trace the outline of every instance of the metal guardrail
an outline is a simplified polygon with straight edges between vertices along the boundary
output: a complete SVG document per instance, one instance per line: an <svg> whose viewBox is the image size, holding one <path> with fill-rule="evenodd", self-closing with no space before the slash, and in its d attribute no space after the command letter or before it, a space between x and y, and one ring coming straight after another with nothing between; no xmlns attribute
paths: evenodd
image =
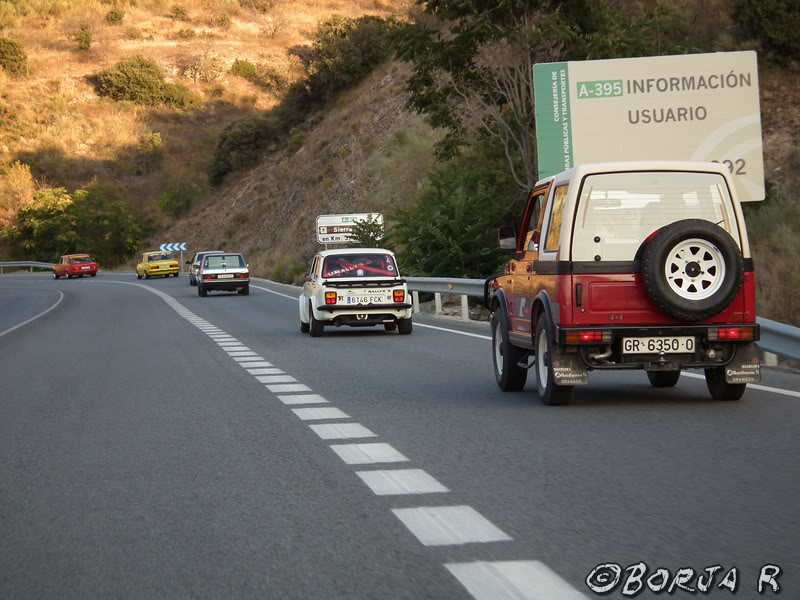
<svg viewBox="0 0 800 600"><path fill-rule="evenodd" d="M0 274L3 274L5 269L23 269L28 268L31 273L35 268L51 270L54 266L54 263L49 263L34 261L8 261L6 262L0 262Z"/></svg>
<svg viewBox="0 0 800 600"><path fill-rule="evenodd" d="M419 312L418 292L435 293L436 314L440 314L442 310L441 294L448 294L461 295L462 320L468 320L469 316L467 301L467 297L476 297L483 298L485 281L481 279L407 277L408 288L412 293L414 301L415 312ZM761 338L758 344L764 351L800 361L800 328L758 317L757 321L761 328Z"/></svg>

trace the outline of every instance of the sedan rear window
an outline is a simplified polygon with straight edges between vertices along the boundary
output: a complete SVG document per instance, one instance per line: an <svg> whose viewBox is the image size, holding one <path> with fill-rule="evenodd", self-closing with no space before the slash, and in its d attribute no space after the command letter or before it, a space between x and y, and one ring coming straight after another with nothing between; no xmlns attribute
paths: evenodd
<svg viewBox="0 0 800 600"><path fill-rule="evenodd" d="M328 279L350 277L396 277L398 273L394 258L387 254L344 254L325 257L322 270L322 277Z"/></svg>
<svg viewBox="0 0 800 600"><path fill-rule="evenodd" d="M709 221L725 229L738 243L740 238L735 214L726 181L721 175L712 173L670 172L631 172L591 175L585 178L581 190L574 228L572 261L633 261L641 245L651 234L674 222L686 219L699 219Z"/></svg>
<svg viewBox="0 0 800 600"><path fill-rule="evenodd" d="M153 262L171 260L172 256L169 254L164 253L166 254L163 254L149 255L147 259L148 262Z"/></svg>
<svg viewBox="0 0 800 600"><path fill-rule="evenodd" d="M240 255L215 255L213 256L206 256L204 263L204 268L209 269L243 268L246 266L243 257Z"/></svg>
<svg viewBox="0 0 800 600"><path fill-rule="evenodd" d="M68 260L71 264L88 263L94 262L94 259L90 257L86 256L87 257L74 257Z"/></svg>

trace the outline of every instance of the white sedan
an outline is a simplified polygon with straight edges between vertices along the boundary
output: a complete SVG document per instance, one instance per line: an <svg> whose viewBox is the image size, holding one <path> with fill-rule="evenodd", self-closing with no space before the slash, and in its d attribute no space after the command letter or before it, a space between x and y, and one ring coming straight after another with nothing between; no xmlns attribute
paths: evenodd
<svg viewBox="0 0 800 600"><path fill-rule="evenodd" d="M299 301L300 330L316 338L323 334L325 326L346 326L361 327L383 325L387 331L398 330L402 336L412 333L412 306L406 284L399 274L394 254L386 249L340 249L320 252L312 260Z"/></svg>

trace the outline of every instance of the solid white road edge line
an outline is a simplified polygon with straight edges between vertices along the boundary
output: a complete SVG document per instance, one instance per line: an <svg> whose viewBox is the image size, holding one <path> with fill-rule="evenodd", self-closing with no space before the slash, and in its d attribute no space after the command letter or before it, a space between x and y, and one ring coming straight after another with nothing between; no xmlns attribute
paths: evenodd
<svg viewBox="0 0 800 600"><path fill-rule="evenodd" d="M59 299L51 306L49 308L38 314L4 331L0 332L0 337L1 337L18 329L47 314L56 308L64 299L64 295L61 291L57 290L51 290L56 291L59 295Z"/></svg>
<svg viewBox="0 0 800 600"><path fill-rule="evenodd" d="M264 287L255 285L254 286L251 282L250 287L264 291L276 295L293 300L297 301L299 297L289 295L274 291Z"/></svg>
<svg viewBox="0 0 800 600"><path fill-rule="evenodd" d="M800 392L765 386L758 384L747 384L747 388L750 389L778 394L793 397L800 398ZM704 380L706 376L692 373L682 372L681 375L690 378Z"/></svg>

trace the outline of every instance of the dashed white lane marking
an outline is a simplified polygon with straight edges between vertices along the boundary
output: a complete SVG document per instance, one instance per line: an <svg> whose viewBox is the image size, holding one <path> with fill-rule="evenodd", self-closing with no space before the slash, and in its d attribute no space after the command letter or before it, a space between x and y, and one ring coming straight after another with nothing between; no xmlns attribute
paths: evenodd
<svg viewBox="0 0 800 600"><path fill-rule="evenodd" d="M544 564L537 561L508 561L452 563L444 565L464 586L476 600L587 600L587 597L574 588Z"/></svg>
<svg viewBox="0 0 800 600"><path fill-rule="evenodd" d="M747 384L748 389L752 389L762 391L793 397L800 398L800 392L765 386L758 384ZM705 376L692 373L682 372L681 375L689 378L705 380Z"/></svg>
<svg viewBox="0 0 800 600"><path fill-rule="evenodd" d="M296 383L297 379L289 375L284 374L282 375L276 375L256 376L256 379L260 382L266 384Z"/></svg>
<svg viewBox="0 0 800 600"><path fill-rule="evenodd" d="M240 361L238 364L247 369L253 368L268 367L273 367L274 365L267 361L257 359L255 360Z"/></svg>
<svg viewBox="0 0 800 600"><path fill-rule="evenodd" d="M360 438L377 437L377 435L362 425L357 423L345 423L341 424L324 424L310 425L310 428L323 440L337 439Z"/></svg>
<svg viewBox="0 0 800 600"><path fill-rule="evenodd" d="M59 294L59 299L55 303L45 310L38 314L12 327L0 332L0 337L1 337L18 329L47 314L56 308L64 299L64 295L61 291L57 290L53 290Z"/></svg>
<svg viewBox="0 0 800 600"><path fill-rule="evenodd" d="M216 343L220 346L224 348L239 345L243 345L240 341L233 339L226 339L224 340L215 340Z"/></svg>
<svg viewBox="0 0 800 600"><path fill-rule="evenodd" d="M351 417L339 409L334 407L316 407L312 408L302 408L292 409L295 415L299 417L302 420L316 420L339 419L348 419Z"/></svg>
<svg viewBox="0 0 800 600"><path fill-rule="evenodd" d="M299 297L280 293L261 286L255 286L251 282L250 287L264 291L279 296L293 300L297 301Z"/></svg>
<svg viewBox="0 0 800 600"><path fill-rule="evenodd" d="M235 341L237 338L227 334L212 334L208 336L213 340L216 341Z"/></svg>
<svg viewBox="0 0 800 600"><path fill-rule="evenodd" d="M414 327L419 327L441 331L481 339L488 340L492 340L491 336L487 336L483 335L446 328L414 322Z"/></svg>
<svg viewBox="0 0 800 600"><path fill-rule="evenodd" d="M320 403L328 403L328 401L320 395L316 394L297 394L295 395L279 395L278 397L280 401L287 405L317 404Z"/></svg>
<svg viewBox="0 0 800 600"><path fill-rule="evenodd" d="M225 350L247 350L251 349L238 341L232 342L218 342L218 345Z"/></svg>
<svg viewBox="0 0 800 600"><path fill-rule="evenodd" d="M250 351L231 351L227 353L232 357L238 357L257 356L256 352Z"/></svg>
<svg viewBox="0 0 800 600"><path fill-rule="evenodd" d="M362 444L339 444L329 446L346 464L355 465L382 463L406 462L410 460L390 445L386 443L364 443Z"/></svg>
<svg viewBox="0 0 800 600"><path fill-rule="evenodd" d="M393 509L392 512L402 521L411 532L423 545L430 546L450 545L504 541L510 541L512 538L503 532L470 506L440 506L436 507L428 507Z"/></svg>
<svg viewBox="0 0 800 600"><path fill-rule="evenodd" d="M447 488L425 471L421 469L398 469L390 470L360 471L356 473L376 495L394 495L439 493L450 492Z"/></svg>
<svg viewBox="0 0 800 600"><path fill-rule="evenodd" d="M257 355L253 356L232 356L233 360L239 363L243 363L258 362L258 361L265 362L263 358Z"/></svg>
<svg viewBox="0 0 800 600"><path fill-rule="evenodd" d="M301 392L310 392L311 390L307 385L297 383L299 384L288 384L266 385L267 389L272 392L276 394L284 393Z"/></svg>
<svg viewBox="0 0 800 600"><path fill-rule="evenodd" d="M257 368L247 369L250 374L255 376L272 375L276 375L285 373L281 369L272 367L274 368Z"/></svg>

